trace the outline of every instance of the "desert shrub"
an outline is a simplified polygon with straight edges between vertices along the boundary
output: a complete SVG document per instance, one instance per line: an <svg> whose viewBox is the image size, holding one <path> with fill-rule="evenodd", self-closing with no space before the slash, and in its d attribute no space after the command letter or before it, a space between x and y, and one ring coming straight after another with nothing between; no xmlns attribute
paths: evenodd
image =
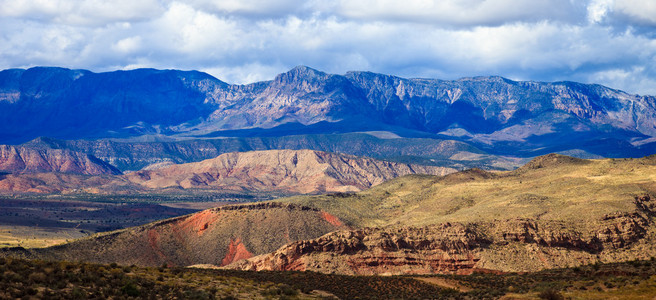
<svg viewBox="0 0 656 300"><path fill-rule="evenodd" d="M213 297L209 294L206 292L202 290L189 290L184 292L184 298L186 299L199 300L212 299Z"/></svg>
<svg viewBox="0 0 656 300"><path fill-rule="evenodd" d="M28 295L29 295L33 296L37 294L38 292L38 290L34 287L33 286L26 289L27 296Z"/></svg>
<svg viewBox="0 0 656 300"><path fill-rule="evenodd" d="M122 293L126 295L136 297L140 295L140 292L136 285L132 282L127 282L121 289Z"/></svg>
<svg viewBox="0 0 656 300"><path fill-rule="evenodd" d="M565 299L563 295L558 291L553 289L549 289L540 293L538 296L540 299L549 300L563 300Z"/></svg>
<svg viewBox="0 0 656 300"><path fill-rule="evenodd" d="M47 275L41 272L36 272L38 273L33 273L28 276L28 278L30 282L39 283L43 283L47 281Z"/></svg>
<svg viewBox="0 0 656 300"><path fill-rule="evenodd" d="M78 287L74 287L71 292L71 299L86 299L88 294Z"/></svg>
<svg viewBox="0 0 656 300"><path fill-rule="evenodd" d="M286 284L282 284L279 288L282 295L291 296L295 296L299 294L299 293L297 290Z"/></svg>

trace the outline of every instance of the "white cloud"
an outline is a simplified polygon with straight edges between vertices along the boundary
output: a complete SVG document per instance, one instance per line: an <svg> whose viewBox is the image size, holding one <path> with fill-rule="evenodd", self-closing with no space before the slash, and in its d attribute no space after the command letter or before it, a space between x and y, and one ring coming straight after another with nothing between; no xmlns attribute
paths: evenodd
<svg viewBox="0 0 656 300"><path fill-rule="evenodd" d="M141 41L142 43L141 37L137 36L133 36L135 37L130 37L122 39L115 43L112 48L116 51L118 52L127 53L135 52L137 50L141 47Z"/></svg>
<svg viewBox="0 0 656 300"><path fill-rule="evenodd" d="M368 0L358 1L340 0L335 10L341 15L352 18L370 20L395 20L411 22L422 22L438 24L454 25L458 26L463 25L475 26L480 25L490 25L494 26L507 23L539 21L546 20L570 22L576 22L584 13L584 7L577 2L566 0L447 0L443 1L413 0L400 1L390 0Z"/></svg>
<svg viewBox="0 0 656 300"><path fill-rule="evenodd" d="M590 4L589 4L587 8L588 14L588 21L592 23L598 23L602 21L611 10L615 0L592 0Z"/></svg>
<svg viewBox="0 0 656 300"><path fill-rule="evenodd" d="M646 1L618 0L519 0L459 0L429 1L411 0L404 2L385 0L342 1L292 0L266 1L199 0L187 1L160 0L134 1L120 0L42 1L36 0L14 1L0 0L0 68L50 65L103 71L143 67L203 70L225 81L239 83L270 79L296 65L307 65L330 73L343 73L350 70L365 70L409 77L437 77L445 79L481 75L498 75L527 80L571 80L601 83L636 93L655 93L656 37L635 28L653 25L653 7Z"/></svg>
<svg viewBox="0 0 656 300"><path fill-rule="evenodd" d="M162 12L163 8L157 0L80 0L76 1L64 0L0 0L0 16L5 17L14 17L62 24L84 26L88 25L101 26L114 22L146 20Z"/></svg>
<svg viewBox="0 0 656 300"><path fill-rule="evenodd" d="M637 19L638 22L656 26L656 1L648 0L615 0L615 9L620 12L630 17Z"/></svg>

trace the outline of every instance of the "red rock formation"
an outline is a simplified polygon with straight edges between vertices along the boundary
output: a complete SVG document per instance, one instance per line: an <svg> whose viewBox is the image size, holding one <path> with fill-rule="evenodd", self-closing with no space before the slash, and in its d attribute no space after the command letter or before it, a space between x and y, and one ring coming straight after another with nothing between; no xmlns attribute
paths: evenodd
<svg viewBox="0 0 656 300"><path fill-rule="evenodd" d="M576 230L562 222L525 219L514 219L468 225L449 223L418 228L411 227L399 228L369 228L334 232L315 239L291 243L274 252L237 262L226 267L247 270L307 270L330 273L370 275L375 274L468 274L481 271L508 271L527 270L536 271L542 268L566 266L578 260L569 257L579 257L578 263L597 260L601 257L608 257L612 262L620 259L623 251L644 238L650 223L644 215L636 212L608 215L587 230ZM490 263L491 255L509 260L505 263L495 262L491 265L501 270L490 270L485 266ZM530 265L522 265L522 261L531 260Z"/></svg>
<svg viewBox="0 0 656 300"><path fill-rule="evenodd" d="M324 211L321 211L320 214L322 218L331 224L340 227L344 226L344 223L335 216L331 214Z"/></svg>
<svg viewBox="0 0 656 300"><path fill-rule="evenodd" d="M247 259L253 256L253 254L247 250L244 244L242 243L240 237L235 240L231 240L228 249L226 256L221 260L221 267L229 264L243 259Z"/></svg>
<svg viewBox="0 0 656 300"><path fill-rule="evenodd" d="M472 272L478 260L476 249L487 242L461 224L441 224L443 225L420 228L403 228L391 229L369 228L357 230L334 232L313 240L294 242L271 254L259 256L248 260L238 262L228 267L248 270L310 270L324 272L335 272L349 274L402 274L465 273Z"/></svg>
<svg viewBox="0 0 656 300"><path fill-rule="evenodd" d="M113 174L120 174L120 171L108 164L92 156L85 154L68 150L56 149L42 149L17 146L0 145L0 171L15 173L28 172L36 173L39 172L55 172L90 175Z"/></svg>

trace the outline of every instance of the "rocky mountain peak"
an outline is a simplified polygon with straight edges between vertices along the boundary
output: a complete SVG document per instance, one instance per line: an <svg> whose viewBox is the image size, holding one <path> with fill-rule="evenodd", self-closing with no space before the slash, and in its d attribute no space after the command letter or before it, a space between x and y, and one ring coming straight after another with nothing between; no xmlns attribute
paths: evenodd
<svg viewBox="0 0 656 300"><path fill-rule="evenodd" d="M300 81L315 81L326 78L330 75L306 66L297 66L287 72L279 74L275 77L274 82L278 84L291 84L296 83Z"/></svg>

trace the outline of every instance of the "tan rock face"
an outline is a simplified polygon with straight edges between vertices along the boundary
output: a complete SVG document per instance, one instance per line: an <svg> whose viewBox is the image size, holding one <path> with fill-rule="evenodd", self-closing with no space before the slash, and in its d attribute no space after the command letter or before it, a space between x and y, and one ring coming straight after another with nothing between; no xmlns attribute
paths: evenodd
<svg viewBox="0 0 656 300"><path fill-rule="evenodd" d="M193 188L216 188L240 191L244 190L257 191L266 190L299 193L332 192L344 192L359 191L395 177L411 174L421 174L444 175L456 171L450 168L414 165L380 161L375 159L309 150L271 150L267 151L239 152L224 154L212 159L199 162L165 167L154 170L144 170L128 174L127 178L132 182L151 188L181 187L186 189Z"/></svg>
<svg viewBox="0 0 656 300"><path fill-rule="evenodd" d="M69 173L89 175L115 174L120 174L120 171L108 164L92 156L81 153L68 150L54 149L36 149L18 146L0 145L0 171L15 173L26 172L34 173L39 172L52 172Z"/></svg>

